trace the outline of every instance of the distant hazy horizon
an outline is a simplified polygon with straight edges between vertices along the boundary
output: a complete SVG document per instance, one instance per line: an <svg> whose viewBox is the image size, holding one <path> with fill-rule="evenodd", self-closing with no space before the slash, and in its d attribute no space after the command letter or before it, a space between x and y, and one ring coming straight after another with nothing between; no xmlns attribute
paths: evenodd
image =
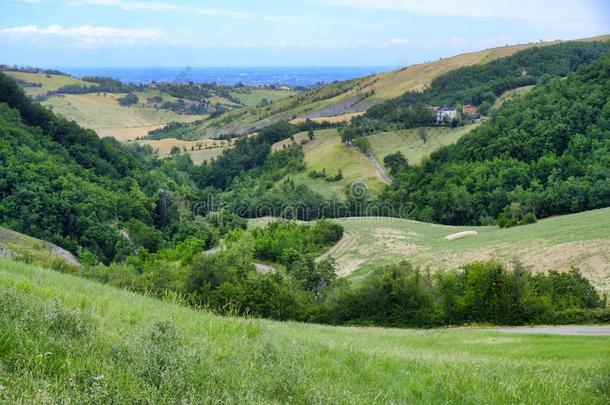
<svg viewBox="0 0 610 405"><path fill-rule="evenodd" d="M366 76L395 69L395 66L297 66L245 67L241 66L227 67L160 67L151 66L147 67L56 67L53 68L77 77L90 76L102 76L114 78L123 82L142 83L148 83L152 81L163 82L178 82L215 83L230 85L240 83L247 85L273 85L308 86L320 83L329 83L337 80L342 81Z"/></svg>
<svg viewBox="0 0 610 405"><path fill-rule="evenodd" d="M610 4L601 0L584 0L577 2L566 0L500 0L492 2L481 0L444 1L440 0L299 0L287 2L280 0L253 1L189 0L4 0L0 2L0 45L4 63L37 66L368 66L405 66L463 53L510 44L575 39L607 34L610 26Z"/></svg>

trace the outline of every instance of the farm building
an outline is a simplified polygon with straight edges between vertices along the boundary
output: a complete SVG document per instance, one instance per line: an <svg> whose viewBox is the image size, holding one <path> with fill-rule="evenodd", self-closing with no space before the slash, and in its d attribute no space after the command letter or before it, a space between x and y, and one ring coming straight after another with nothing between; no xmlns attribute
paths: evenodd
<svg viewBox="0 0 610 405"><path fill-rule="evenodd" d="M445 119L452 120L455 118L457 112L455 108L453 107L441 107L436 110L436 113L437 123L442 123Z"/></svg>
<svg viewBox="0 0 610 405"><path fill-rule="evenodd" d="M477 107L474 105L472 105L468 104L470 105L465 105L463 108L463 113L469 115L473 115L477 113Z"/></svg>

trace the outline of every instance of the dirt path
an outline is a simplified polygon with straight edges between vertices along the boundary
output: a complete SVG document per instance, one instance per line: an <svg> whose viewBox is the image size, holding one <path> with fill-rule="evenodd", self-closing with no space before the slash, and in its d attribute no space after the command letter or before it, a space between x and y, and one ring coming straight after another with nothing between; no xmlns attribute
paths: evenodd
<svg viewBox="0 0 610 405"><path fill-rule="evenodd" d="M254 263L256 271L259 273L263 273L263 274L267 273L274 274L276 273L276 269L273 267L265 264L259 263Z"/></svg>
<svg viewBox="0 0 610 405"><path fill-rule="evenodd" d="M565 326L550 326L528 327L508 327L496 328L495 331L519 334L538 334L561 335L597 336L610 336L610 325L596 326L578 326L569 325Z"/></svg>
<svg viewBox="0 0 610 405"><path fill-rule="evenodd" d="M391 184L393 180L391 176L387 171L383 165L371 154L367 153L365 155L369 161L373 164L376 169L377 173L378 176L381 181L387 184Z"/></svg>

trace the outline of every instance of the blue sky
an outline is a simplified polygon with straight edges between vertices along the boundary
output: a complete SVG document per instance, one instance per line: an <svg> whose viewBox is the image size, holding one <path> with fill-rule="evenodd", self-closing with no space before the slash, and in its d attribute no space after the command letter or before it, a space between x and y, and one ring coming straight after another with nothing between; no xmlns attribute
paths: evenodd
<svg viewBox="0 0 610 405"><path fill-rule="evenodd" d="M610 33L610 6L607 1L523 0L504 1L454 0L265 0L203 1L185 0L0 0L0 63L53 67L166 66L402 66L495 46L554 39L572 39Z"/></svg>

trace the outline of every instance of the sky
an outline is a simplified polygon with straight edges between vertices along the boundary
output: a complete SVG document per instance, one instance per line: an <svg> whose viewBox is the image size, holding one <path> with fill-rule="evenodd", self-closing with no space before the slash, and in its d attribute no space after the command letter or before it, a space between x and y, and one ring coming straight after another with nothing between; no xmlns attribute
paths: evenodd
<svg viewBox="0 0 610 405"><path fill-rule="evenodd" d="M532 0L492 1L470 0L231 0L0 0L0 63L46 67L235 66L404 66L486 48L545 40L582 38L610 33L610 3L606 0Z"/></svg>

